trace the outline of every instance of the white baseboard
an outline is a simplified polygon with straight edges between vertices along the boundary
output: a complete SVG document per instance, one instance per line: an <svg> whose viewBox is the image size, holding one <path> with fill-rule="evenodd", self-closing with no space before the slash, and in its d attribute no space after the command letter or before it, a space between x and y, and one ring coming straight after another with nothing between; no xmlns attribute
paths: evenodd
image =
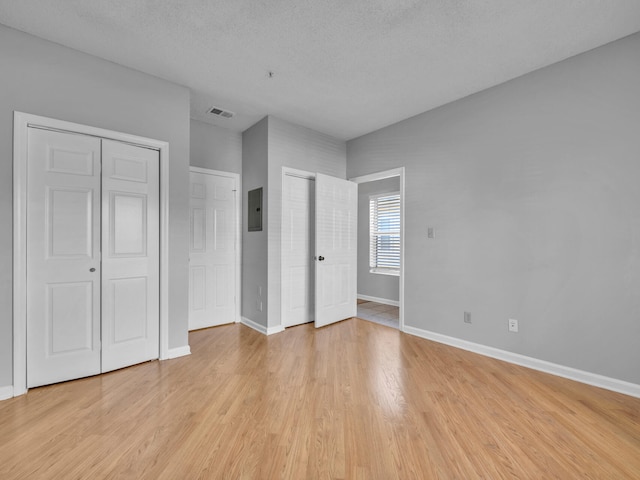
<svg viewBox="0 0 640 480"><path fill-rule="evenodd" d="M12 385L8 385L10 386L0 386L0 401L5 400L12 398L13 398L14 394L14 390Z"/></svg>
<svg viewBox="0 0 640 480"><path fill-rule="evenodd" d="M242 318L241 316L241 323L265 335L267 335L267 328L264 326L255 322L254 321L243 316Z"/></svg>
<svg viewBox="0 0 640 480"><path fill-rule="evenodd" d="M172 359L180 357L189 355L191 354L190 347L191 346L187 345L185 346L169 349L166 360L167 359Z"/></svg>
<svg viewBox="0 0 640 480"><path fill-rule="evenodd" d="M405 325L404 332L413 335L440 343L501 360L511 363L594 386L635 397L640 398L640 385L576 369L534 358L452 337Z"/></svg>
<svg viewBox="0 0 640 480"><path fill-rule="evenodd" d="M268 328L262 325L255 322L254 321L243 316L241 319L241 323L265 335L270 335L278 333L284 331L284 327L280 325L279 326L269 327Z"/></svg>
<svg viewBox="0 0 640 480"><path fill-rule="evenodd" d="M267 328L267 335L270 335L280 333L284 331L286 329L281 325L278 326L270 327Z"/></svg>
<svg viewBox="0 0 640 480"><path fill-rule="evenodd" d="M357 294L357 298L361 300L370 301L387 305L398 306L399 306L399 301L370 296L361 294Z"/></svg>

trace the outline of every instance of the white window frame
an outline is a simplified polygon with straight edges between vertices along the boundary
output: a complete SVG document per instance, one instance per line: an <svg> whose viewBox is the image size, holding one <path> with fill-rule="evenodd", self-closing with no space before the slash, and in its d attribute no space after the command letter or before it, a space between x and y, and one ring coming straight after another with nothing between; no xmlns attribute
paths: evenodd
<svg viewBox="0 0 640 480"><path fill-rule="evenodd" d="M400 276L401 256L401 247L402 243L401 234L401 193L397 191L387 192L369 195L369 261L370 273L396 276ZM380 232L375 228L372 202L376 202L375 209L378 206L377 201L382 197L398 196L398 230ZM377 251L373 252L377 243L376 238L382 235L398 235L398 256L397 261L398 267L382 267L378 266Z"/></svg>

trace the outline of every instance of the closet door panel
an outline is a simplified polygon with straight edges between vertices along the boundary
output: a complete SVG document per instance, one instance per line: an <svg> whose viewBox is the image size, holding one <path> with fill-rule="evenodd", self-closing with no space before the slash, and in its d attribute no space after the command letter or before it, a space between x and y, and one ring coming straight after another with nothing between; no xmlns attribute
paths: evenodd
<svg viewBox="0 0 640 480"><path fill-rule="evenodd" d="M102 140L102 280L102 371L105 372L157 358L159 354L159 153L154 150L108 140Z"/></svg>
<svg viewBox="0 0 640 480"><path fill-rule="evenodd" d="M100 140L92 137L33 128L28 129L27 187L27 387L33 387L101 373L100 372Z"/></svg>

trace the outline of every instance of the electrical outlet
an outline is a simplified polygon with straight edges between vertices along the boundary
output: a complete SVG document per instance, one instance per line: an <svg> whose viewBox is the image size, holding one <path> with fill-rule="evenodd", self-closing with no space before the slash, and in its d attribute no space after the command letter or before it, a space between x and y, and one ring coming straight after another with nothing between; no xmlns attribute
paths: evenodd
<svg viewBox="0 0 640 480"><path fill-rule="evenodd" d="M428 238L432 239L435 238L435 231L433 227L429 227L428 226L427 231Z"/></svg>
<svg viewBox="0 0 640 480"><path fill-rule="evenodd" d="M469 312L464 312L464 323L472 324L471 323L471 313Z"/></svg>
<svg viewBox="0 0 640 480"><path fill-rule="evenodd" d="M508 324L508 328L510 332L518 333L518 320L514 319L509 319Z"/></svg>

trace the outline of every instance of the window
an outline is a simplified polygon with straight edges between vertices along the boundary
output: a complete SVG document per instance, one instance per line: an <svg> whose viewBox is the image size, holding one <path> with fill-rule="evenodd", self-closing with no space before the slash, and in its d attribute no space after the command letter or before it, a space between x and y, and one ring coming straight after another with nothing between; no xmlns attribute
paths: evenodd
<svg viewBox="0 0 640 480"><path fill-rule="evenodd" d="M370 269L371 273L378 273L394 275L399 275L400 265L400 194L396 192L370 196Z"/></svg>

